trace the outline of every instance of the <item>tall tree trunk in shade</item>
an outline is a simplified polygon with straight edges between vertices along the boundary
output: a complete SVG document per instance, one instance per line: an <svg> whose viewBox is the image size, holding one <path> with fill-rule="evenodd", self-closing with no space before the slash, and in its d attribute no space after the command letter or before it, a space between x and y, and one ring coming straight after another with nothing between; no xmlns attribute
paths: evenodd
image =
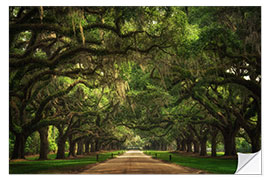
<svg viewBox="0 0 270 180"><path fill-rule="evenodd" d="M46 160L47 158L47 157L49 150L48 134L48 129L50 128L46 127L43 127L45 128L41 128L39 131L40 139L40 154L39 159L42 160Z"/></svg>

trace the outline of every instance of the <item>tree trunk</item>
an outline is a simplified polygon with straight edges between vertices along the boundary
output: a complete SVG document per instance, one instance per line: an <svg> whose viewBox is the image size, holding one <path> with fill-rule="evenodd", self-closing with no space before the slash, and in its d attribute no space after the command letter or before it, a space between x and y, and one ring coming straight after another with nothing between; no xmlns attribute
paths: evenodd
<svg viewBox="0 0 270 180"><path fill-rule="evenodd" d="M186 142L187 141L183 140L181 142L181 149L179 150L183 151L186 151Z"/></svg>
<svg viewBox="0 0 270 180"><path fill-rule="evenodd" d="M211 127L211 132L210 130L211 138L211 155L212 157L216 157L217 156L216 152L217 142L217 138L218 132L219 132L217 128L213 127Z"/></svg>
<svg viewBox="0 0 270 180"><path fill-rule="evenodd" d="M28 136L26 136L22 134L19 134L15 135L15 141L14 148L13 150L11 159L25 159L24 148L25 150L25 145L27 137Z"/></svg>
<svg viewBox="0 0 270 180"><path fill-rule="evenodd" d="M206 146L207 138L204 138L200 140L200 148L201 146L200 151L200 156L206 156L207 155Z"/></svg>
<svg viewBox="0 0 270 180"><path fill-rule="evenodd" d="M179 139L176 139L176 142L177 146L176 150L179 151L181 150L181 143Z"/></svg>
<svg viewBox="0 0 270 180"><path fill-rule="evenodd" d="M195 140L193 141L194 149L194 153L199 153L199 145L197 141Z"/></svg>
<svg viewBox="0 0 270 180"><path fill-rule="evenodd" d="M158 150L162 150L162 143L159 143Z"/></svg>
<svg viewBox="0 0 270 180"><path fill-rule="evenodd" d="M230 133L226 133L222 132L224 140L224 142L225 156L237 155L236 154L235 140L235 136Z"/></svg>
<svg viewBox="0 0 270 180"><path fill-rule="evenodd" d="M216 157L217 156L216 151L216 147L217 145L216 140L216 136L213 136L212 134L211 141L211 155L212 157Z"/></svg>
<svg viewBox="0 0 270 180"><path fill-rule="evenodd" d="M151 144L152 148L150 149L157 150L157 143L155 141Z"/></svg>
<svg viewBox="0 0 270 180"><path fill-rule="evenodd" d="M72 140L72 136L70 137L69 138L69 152L68 157L76 157L75 152L75 148L76 142Z"/></svg>
<svg viewBox="0 0 270 180"><path fill-rule="evenodd" d="M165 151L167 150L167 144L163 143L162 144L162 150Z"/></svg>
<svg viewBox="0 0 270 180"><path fill-rule="evenodd" d="M261 138L261 132L259 128L259 130L256 128L248 128L246 127L244 128L248 135L251 141L252 151L252 153L258 152L261 148L261 141L260 136Z"/></svg>
<svg viewBox="0 0 270 180"><path fill-rule="evenodd" d="M40 139L40 149L39 153L40 153L39 159L42 160L46 160L47 158L47 157L49 150L48 134L48 127L43 127L45 128L41 128L39 131Z"/></svg>
<svg viewBox="0 0 270 180"><path fill-rule="evenodd" d="M83 153L83 144L82 140L79 140L77 143L77 155L82 155Z"/></svg>
<svg viewBox="0 0 270 180"><path fill-rule="evenodd" d="M250 137L252 148L252 153L258 152L261 148L261 145L260 134L255 134L254 132L254 136Z"/></svg>
<svg viewBox="0 0 270 180"><path fill-rule="evenodd" d="M257 118L257 124L252 125L254 126L249 126L246 124L243 125L244 130L246 131L251 141L252 151L252 153L259 152L257 151L261 150L261 107L259 102L257 110L258 113ZM247 121L249 120L244 120Z"/></svg>
<svg viewBox="0 0 270 180"><path fill-rule="evenodd" d="M104 150L104 145L102 143L99 147L99 150Z"/></svg>
<svg viewBox="0 0 270 180"><path fill-rule="evenodd" d="M113 149L113 145L114 144L110 143L106 146L107 148L107 150L112 150Z"/></svg>
<svg viewBox="0 0 270 180"><path fill-rule="evenodd" d="M187 152L192 152L192 143L193 142L189 141L187 143Z"/></svg>
<svg viewBox="0 0 270 180"><path fill-rule="evenodd" d="M66 138L65 137L61 137L58 141L57 146L58 144L58 147L56 159L65 159L65 148Z"/></svg>
<svg viewBox="0 0 270 180"><path fill-rule="evenodd" d="M85 143L85 154L89 154L90 152L90 147L89 149L90 141L88 139Z"/></svg>
<svg viewBox="0 0 270 180"><path fill-rule="evenodd" d="M95 151L99 151L100 149L100 143L98 139L95 141Z"/></svg>
<svg viewBox="0 0 270 180"><path fill-rule="evenodd" d="M95 152L95 143L93 141L91 144L91 152Z"/></svg>

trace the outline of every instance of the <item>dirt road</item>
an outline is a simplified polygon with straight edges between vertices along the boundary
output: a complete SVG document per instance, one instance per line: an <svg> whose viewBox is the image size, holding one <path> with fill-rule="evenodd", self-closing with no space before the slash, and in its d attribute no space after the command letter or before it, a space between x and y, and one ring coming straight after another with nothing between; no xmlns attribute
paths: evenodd
<svg viewBox="0 0 270 180"><path fill-rule="evenodd" d="M82 172L82 174L193 174L204 173L203 171L185 167L179 166L174 164L166 163L156 159L152 159L151 157L144 154L140 151L128 151L122 155L117 157L118 158L111 159L103 163L101 163Z"/></svg>

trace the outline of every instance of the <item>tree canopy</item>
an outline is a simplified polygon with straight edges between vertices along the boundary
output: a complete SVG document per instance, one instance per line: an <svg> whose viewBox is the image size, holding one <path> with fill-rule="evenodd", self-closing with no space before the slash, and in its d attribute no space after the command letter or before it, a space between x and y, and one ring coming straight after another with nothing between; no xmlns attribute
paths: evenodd
<svg viewBox="0 0 270 180"><path fill-rule="evenodd" d="M216 154L216 146L221 141L224 145L225 155L236 155L236 138L241 137L252 146L252 153L261 149L261 7L9 7L9 120L11 159L24 158L29 139L33 138L35 133L39 133L40 159L46 159L49 150L57 151L57 158L65 158L65 152L68 147L70 156L82 153L83 146L86 153L103 149L118 149L130 146L142 146L149 149L173 149L200 152L200 155L206 155L207 142L211 144L212 156Z"/></svg>

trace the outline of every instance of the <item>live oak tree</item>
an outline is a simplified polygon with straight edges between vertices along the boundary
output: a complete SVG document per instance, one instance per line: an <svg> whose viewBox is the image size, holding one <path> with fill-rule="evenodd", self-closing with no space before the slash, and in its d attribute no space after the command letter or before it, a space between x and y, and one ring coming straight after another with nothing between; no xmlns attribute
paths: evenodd
<svg viewBox="0 0 270 180"><path fill-rule="evenodd" d="M231 8L207 8L189 8L195 12L194 16L190 16L190 22L197 22L199 19L199 24L202 28L200 36L189 45L185 46L190 49L186 51L186 54L181 53L181 57L185 54L192 61L183 63L182 59L174 69L178 69L179 77L175 77L173 85L182 87L178 102L190 96L186 93L192 89L191 93L194 99L199 101L216 119L220 119L218 123L222 122L220 114L218 114L219 110L212 107L215 104L222 107L221 110L227 110L226 117L229 117L228 123L236 122L233 126L227 130L222 130L224 135L229 133L232 130L233 137L237 133L240 126L245 126L244 119L239 117L235 111L232 107L236 107L232 99L240 96L236 93L232 94L233 91L236 91L240 88L247 96L251 96L255 99L260 99L260 12L260 8ZM217 101L213 98L211 93L207 93L207 91L224 87L225 84L227 88L229 87L232 104L228 106L223 104L224 98L223 93L218 95L221 101ZM257 14L256 19L253 23L247 17L253 14ZM257 118L254 122L255 128L260 123L261 119ZM257 112L260 113L260 100L256 101L257 105ZM235 144L230 142L225 143L230 138L224 138L225 144ZM254 44L251 45L250 38L254 38ZM199 13L204 13L202 17L196 17ZM260 137L260 128L258 128L257 133ZM248 24L253 28L247 28ZM258 136L256 142L260 142ZM221 12L225 16L220 16ZM251 51L254 56L250 56ZM205 86L205 91L201 88ZM206 92L204 97L202 93ZM253 119L256 118L253 113ZM185 70L190 68L190 71ZM257 132L254 129L253 133ZM204 12L209 11L208 14ZM228 152L227 155L232 153ZM225 17L224 19L219 17ZM254 61L252 64L250 61ZM194 56L197 52L198 54Z"/></svg>
<svg viewBox="0 0 270 180"><path fill-rule="evenodd" d="M260 150L261 124L261 27L259 7L68 7L10 7L9 36L9 129L15 138L12 159L24 158L24 151L27 138L36 131L40 133L40 159L46 159L48 151L48 127L57 127L59 133L57 158L65 158L65 144L69 139L70 147L70 155L75 155L75 144L78 144L78 151L80 155L84 146L87 154L91 144L91 151L102 149L118 148L132 138L124 135L133 131L147 139L148 146L164 149L176 139L177 149L191 151L192 143L197 153L199 141L201 145L201 154L205 156L205 143L207 138L211 141L213 157L215 153L216 134L223 133L226 156L236 154L235 137L243 128L250 138L253 152ZM154 137L146 138L151 133Z"/></svg>
<svg viewBox="0 0 270 180"><path fill-rule="evenodd" d="M10 109L10 129L16 136L14 152L12 158L24 158L23 151L26 137L33 132L44 126L59 123L54 119L44 121L41 115L43 110L48 103L55 98L66 94L81 81L76 82L66 89L66 91L61 91L50 96L42 101L36 111L31 113L33 117L26 110L34 100L39 91L47 85L54 76L71 76L78 79L78 73L88 77L88 79L102 66L108 67L109 60L114 56L118 55L119 58L131 51L146 53L150 51L154 48L161 48L162 44L151 43L150 41L139 47L136 46L136 35L140 39L151 39L157 37L140 28L138 30L138 19L135 19L137 13L137 9L123 8L94 8L44 7L10 7ZM127 30L126 23L133 23ZM124 22L122 17L126 17ZM75 67L79 64L79 67Z"/></svg>

